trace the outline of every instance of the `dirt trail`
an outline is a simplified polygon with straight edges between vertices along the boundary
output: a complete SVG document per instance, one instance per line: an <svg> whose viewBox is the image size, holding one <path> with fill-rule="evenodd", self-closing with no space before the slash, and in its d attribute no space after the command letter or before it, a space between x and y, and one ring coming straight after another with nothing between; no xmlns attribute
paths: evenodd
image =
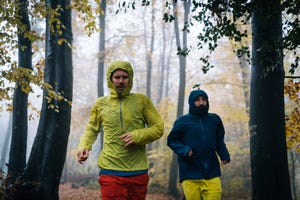
<svg viewBox="0 0 300 200"><path fill-rule="evenodd" d="M68 183L64 184L61 184L59 190L59 194L60 200L100 200L101 198L100 191L88 189L84 187L80 186L79 187L71 184L72 183ZM146 200L175 200L175 199L169 196L160 194L148 194L146 198Z"/></svg>

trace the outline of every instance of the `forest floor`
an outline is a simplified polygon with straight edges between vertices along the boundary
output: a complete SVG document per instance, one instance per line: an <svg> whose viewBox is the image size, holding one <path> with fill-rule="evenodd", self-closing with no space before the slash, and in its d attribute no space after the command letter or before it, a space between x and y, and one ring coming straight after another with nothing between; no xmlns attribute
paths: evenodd
<svg viewBox="0 0 300 200"><path fill-rule="evenodd" d="M64 183L66 184L61 184L59 190L59 196L60 200L100 200L101 198L100 191L98 190L93 190L80 186L75 186L70 183ZM147 194L146 199L147 200L176 200L172 197L167 195L161 194Z"/></svg>

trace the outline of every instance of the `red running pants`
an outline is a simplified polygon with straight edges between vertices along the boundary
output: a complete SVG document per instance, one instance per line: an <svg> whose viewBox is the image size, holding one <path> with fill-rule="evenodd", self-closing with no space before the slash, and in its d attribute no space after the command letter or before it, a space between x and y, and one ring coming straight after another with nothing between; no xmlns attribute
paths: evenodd
<svg viewBox="0 0 300 200"><path fill-rule="evenodd" d="M102 200L145 200L147 191L149 178L148 174L141 174L143 175L129 176L121 177L123 176L104 175L100 175L99 178L99 182L101 190L102 198Z"/></svg>

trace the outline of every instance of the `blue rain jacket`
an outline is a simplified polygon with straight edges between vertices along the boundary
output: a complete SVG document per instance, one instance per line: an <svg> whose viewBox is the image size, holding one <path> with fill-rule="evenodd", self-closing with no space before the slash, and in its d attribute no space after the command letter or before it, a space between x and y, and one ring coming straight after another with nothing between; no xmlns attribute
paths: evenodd
<svg viewBox="0 0 300 200"><path fill-rule="evenodd" d="M167 144L177 155L179 167L179 173L180 183L184 180L208 179L221 176L220 167L218 157L219 156L221 160L230 161L230 156L224 141L224 136L225 132L221 118L216 114L207 112L203 114L199 115L192 112L195 99L199 96L204 96L208 99L207 94L202 90L196 90L191 92L189 99L190 112L187 114L180 117L176 120L172 129L167 139ZM188 152L192 149L193 153L193 157L188 157Z"/></svg>

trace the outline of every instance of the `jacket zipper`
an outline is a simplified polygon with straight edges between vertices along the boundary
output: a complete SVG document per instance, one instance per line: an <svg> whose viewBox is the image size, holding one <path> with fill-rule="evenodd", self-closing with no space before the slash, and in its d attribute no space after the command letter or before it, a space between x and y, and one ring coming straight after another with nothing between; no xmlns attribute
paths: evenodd
<svg viewBox="0 0 300 200"><path fill-rule="evenodd" d="M200 117L200 121L201 129L203 134L202 135L203 141L207 140L206 139L206 137L203 125L202 119Z"/></svg>
<svg viewBox="0 0 300 200"><path fill-rule="evenodd" d="M119 98L120 104L120 121L121 129L123 129L123 124L122 111L122 97Z"/></svg>
<svg viewBox="0 0 300 200"><path fill-rule="evenodd" d="M205 129L204 129L202 120L200 117L200 122L202 133L203 133L202 138L203 136L203 142L207 142L204 140L206 140L206 136ZM207 169L208 165L207 167L207 163L205 159L203 162L203 164L205 169Z"/></svg>

